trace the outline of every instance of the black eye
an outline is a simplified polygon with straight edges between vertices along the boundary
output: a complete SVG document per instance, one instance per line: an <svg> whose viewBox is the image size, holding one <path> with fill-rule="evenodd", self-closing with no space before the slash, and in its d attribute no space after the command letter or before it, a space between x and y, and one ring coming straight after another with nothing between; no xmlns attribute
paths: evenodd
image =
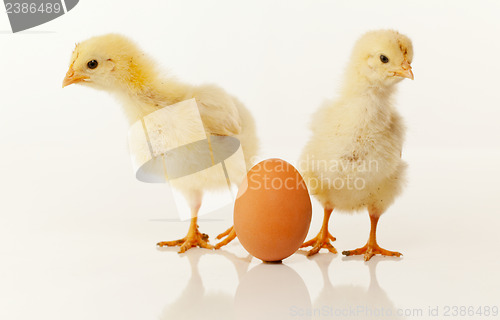
<svg viewBox="0 0 500 320"><path fill-rule="evenodd" d="M384 55L380 55L380 59L382 63L388 63L389 61L388 57L387 57Z"/></svg>
<svg viewBox="0 0 500 320"><path fill-rule="evenodd" d="M93 69L97 68L98 64L99 63L95 60L92 60L88 62L87 65L89 69Z"/></svg>

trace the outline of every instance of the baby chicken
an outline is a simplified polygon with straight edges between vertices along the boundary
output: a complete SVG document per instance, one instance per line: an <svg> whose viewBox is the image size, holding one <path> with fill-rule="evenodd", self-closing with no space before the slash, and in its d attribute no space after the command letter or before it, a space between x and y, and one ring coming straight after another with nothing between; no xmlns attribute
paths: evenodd
<svg viewBox="0 0 500 320"><path fill-rule="evenodd" d="M213 85L192 86L160 75L154 62L147 56L131 41L122 35L109 34L92 38L76 45L71 58L69 69L63 82L63 87L73 84L80 84L107 91L121 100L126 117L131 125L145 116L159 109L184 100L195 98L198 105L199 111L207 136L232 136L239 139L245 158L244 165L225 163L230 176L243 179L257 151L257 140L254 121L250 113L243 104L220 88ZM160 242L158 246L180 246L180 253L196 246L212 249L208 241L208 235L198 232L197 214L202 202L203 190L227 187L227 179L219 174L212 174L202 171L191 175L179 182L172 181L172 186L180 191L185 196L191 209L191 222L187 236L179 240ZM175 131L168 137L180 137L190 133L188 124L181 124L186 119L179 119L179 125L170 129ZM235 231L231 228L218 237L228 236L216 247L218 248L235 238ZM194 162L197 156L192 156Z"/></svg>
<svg viewBox="0 0 500 320"><path fill-rule="evenodd" d="M300 159L300 166L309 190L320 202L324 208L324 218L322 228L315 238L304 243L302 247L313 246L307 255L313 255L322 248L326 248L333 253L337 252L330 242L336 239L328 232L328 221L333 210L352 212L367 208L371 221L371 230L368 242L364 247L343 252L344 256L363 254L366 261L376 254L400 257L400 253L382 249L376 242L376 229L379 218L400 194L404 180L406 164L401 158L405 127L399 114L390 101L395 89L395 85L404 78L414 79L411 66L413 55L412 43L409 38L393 30L380 30L366 33L355 44L339 98L333 103L328 102L312 117L312 137L305 147Z"/></svg>

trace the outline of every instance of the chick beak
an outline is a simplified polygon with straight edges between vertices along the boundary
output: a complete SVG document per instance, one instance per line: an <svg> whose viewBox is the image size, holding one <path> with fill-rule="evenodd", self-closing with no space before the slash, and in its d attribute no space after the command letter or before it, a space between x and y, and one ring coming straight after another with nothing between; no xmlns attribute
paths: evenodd
<svg viewBox="0 0 500 320"><path fill-rule="evenodd" d="M66 74L65 78L64 78L62 86L63 88L67 86L72 84L81 82L87 80L85 79L90 79L86 76L77 74L72 67L70 67Z"/></svg>
<svg viewBox="0 0 500 320"><path fill-rule="evenodd" d="M412 80L414 80L414 76L412 70L412 68L409 62L405 59L401 65L401 69L393 71L394 75L394 76L398 76L411 79Z"/></svg>

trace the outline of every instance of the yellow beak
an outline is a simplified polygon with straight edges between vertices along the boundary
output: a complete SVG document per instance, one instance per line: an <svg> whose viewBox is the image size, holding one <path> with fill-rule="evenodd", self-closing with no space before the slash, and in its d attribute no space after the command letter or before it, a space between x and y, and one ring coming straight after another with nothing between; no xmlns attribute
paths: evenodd
<svg viewBox="0 0 500 320"><path fill-rule="evenodd" d="M63 88L67 86L72 84L81 82L86 80L90 78L89 77L75 73L75 72L72 67L70 67L66 74L65 78L64 78L62 86Z"/></svg>
<svg viewBox="0 0 500 320"><path fill-rule="evenodd" d="M394 76L398 76L411 79L412 80L414 80L414 76L412 70L412 68L409 62L405 59L402 64L400 69L393 71L394 75Z"/></svg>

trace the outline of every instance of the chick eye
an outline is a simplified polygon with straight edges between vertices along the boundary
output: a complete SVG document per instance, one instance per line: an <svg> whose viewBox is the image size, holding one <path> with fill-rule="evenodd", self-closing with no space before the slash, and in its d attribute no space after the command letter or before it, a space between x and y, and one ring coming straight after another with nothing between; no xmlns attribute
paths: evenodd
<svg viewBox="0 0 500 320"><path fill-rule="evenodd" d="M387 57L384 55L380 55L380 59L382 63L388 63L389 61L388 57Z"/></svg>
<svg viewBox="0 0 500 320"><path fill-rule="evenodd" d="M89 69L93 69L97 68L98 64L99 63L95 60L92 60L88 62L87 65Z"/></svg>

